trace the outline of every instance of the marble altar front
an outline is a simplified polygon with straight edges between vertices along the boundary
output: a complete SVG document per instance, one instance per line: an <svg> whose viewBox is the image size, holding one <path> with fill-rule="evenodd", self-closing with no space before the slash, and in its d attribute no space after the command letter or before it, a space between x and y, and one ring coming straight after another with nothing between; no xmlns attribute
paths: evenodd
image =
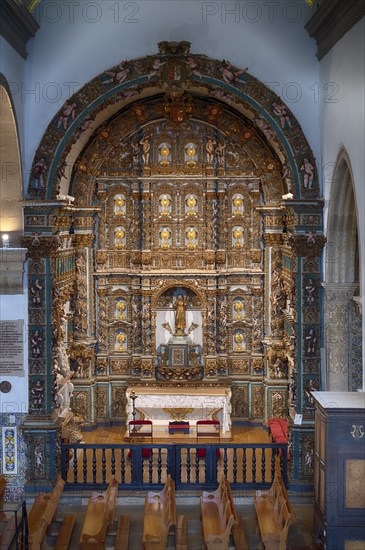
<svg viewBox="0 0 365 550"><path fill-rule="evenodd" d="M168 423L173 420L184 420L189 421L191 428L194 429L197 420L216 419L221 422L222 434L230 432L231 426L231 392L230 388L164 388L130 387L126 391L127 401L127 417L128 421L133 419L132 415L133 405L130 396L133 391L137 396L135 402L136 418L143 418L152 420L155 427L168 427Z"/></svg>

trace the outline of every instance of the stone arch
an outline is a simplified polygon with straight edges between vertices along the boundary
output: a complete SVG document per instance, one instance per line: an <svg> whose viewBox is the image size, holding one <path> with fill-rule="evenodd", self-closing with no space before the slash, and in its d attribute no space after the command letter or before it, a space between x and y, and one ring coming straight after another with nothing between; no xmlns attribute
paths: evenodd
<svg viewBox="0 0 365 550"><path fill-rule="evenodd" d="M65 173L62 183L66 189L77 157L92 133L103 127L104 122L125 106L158 93L170 86L177 86L217 99L253 121L263 136L277 153L285 173L291 172L294 187L285 189L296 197L315 197L319 195L319 183L313 154L297 120L280 98L254 77L225 62L189 53L190 45L171 49L166 42L159 44L159 54L125 62L97 76L69 99L51 121L36 152L28 188L28 198L56 198L60 181L60 174ZM40 161L42 165L44 185L41 189L33 173ZM304 182L305 171L311 171L309 184Z"/></svg>
<svg viewBox="0 0 365 550"><path fill-rule="evenodd" d="M9 236L8 245L12 248L19 247L19 240L23 233L23 214L21 204L23 198L22 185L22 176L20 156L20 149L15 111L11 98L11 93L7 81L4 76L0 73L0 137L2 157L2 170L0 188L1 200L0 223L0 232L2 235L6 234Z"/></svg>
<svg viewBox="0 0 365 550"><path fill-rule="evenodd" d="M339 152L335 166L330 196L327 226L327 236L328 242L326 251L325 296L325 324L326 328L325 341L327 368L327 389L335 391L348 391L360 389L362 385L361 347L358 343L362 320L355 300L359 295L361 278L359 270L358 214L355 197L355 191L350 158L343 147Z"/></svg>

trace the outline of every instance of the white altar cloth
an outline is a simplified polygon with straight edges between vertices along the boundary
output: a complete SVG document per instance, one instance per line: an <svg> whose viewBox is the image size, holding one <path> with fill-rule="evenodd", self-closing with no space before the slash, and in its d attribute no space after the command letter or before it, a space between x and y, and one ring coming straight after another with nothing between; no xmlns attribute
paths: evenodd
<svg viewBox="0 0 365 550"><path fill-rule="evenodd" d="M203 420L212 419L212 415L221 422L222 433L229 432L231 428L231 390L228 388L165 388L129 387L126 392L127 402L127 417L128 421L132 420L132 401L130 397L131 392L134 391L137 396L135 403L135 407L137 412L136 419L141 417L138 412L143 414L145 419L152 420L155 426L162 426L167 427L170 421L176 420L176 416L173 411L165 411L162 409L193 409L188 412L182 411L183 419L190 422L191 427L194 427L197 420Z"/></svg>

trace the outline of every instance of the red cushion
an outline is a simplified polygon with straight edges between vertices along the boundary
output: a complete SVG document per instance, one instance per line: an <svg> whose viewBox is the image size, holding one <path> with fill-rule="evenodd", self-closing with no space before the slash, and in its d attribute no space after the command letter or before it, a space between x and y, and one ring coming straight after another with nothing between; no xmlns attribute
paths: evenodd
<svg viewBox="0 0 365 550"><path fill-rule="evenodd" d="M142 448L142 458L150 458L150 457L152 453L152 449ZM128 454L128 458L131 458L132 456L132 450L131 448Z"/></svg>
<svg viewBox="0 0 365 550"><path fill-rule="evenodd" d="M197 453L199 458L205 458L206 456L206 449L204 448L199 448L201 449L197 449ZM216 451L216 456L219 460L221 456L220 450L218 448Z"/></svg>

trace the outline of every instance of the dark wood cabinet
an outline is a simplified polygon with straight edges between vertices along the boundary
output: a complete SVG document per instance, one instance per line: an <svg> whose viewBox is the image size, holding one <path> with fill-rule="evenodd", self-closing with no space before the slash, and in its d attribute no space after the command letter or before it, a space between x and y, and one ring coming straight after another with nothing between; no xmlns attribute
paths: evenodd
<svg viewBox="0 0 365 550"><path fill-rule="evenodd" d="M361 550L365 547L365 394L353 392L312 392L316 403L315 420L314 486L315 497L314 514L314 537L323 539L326 543L326 548L330 550Z"/></svg>

